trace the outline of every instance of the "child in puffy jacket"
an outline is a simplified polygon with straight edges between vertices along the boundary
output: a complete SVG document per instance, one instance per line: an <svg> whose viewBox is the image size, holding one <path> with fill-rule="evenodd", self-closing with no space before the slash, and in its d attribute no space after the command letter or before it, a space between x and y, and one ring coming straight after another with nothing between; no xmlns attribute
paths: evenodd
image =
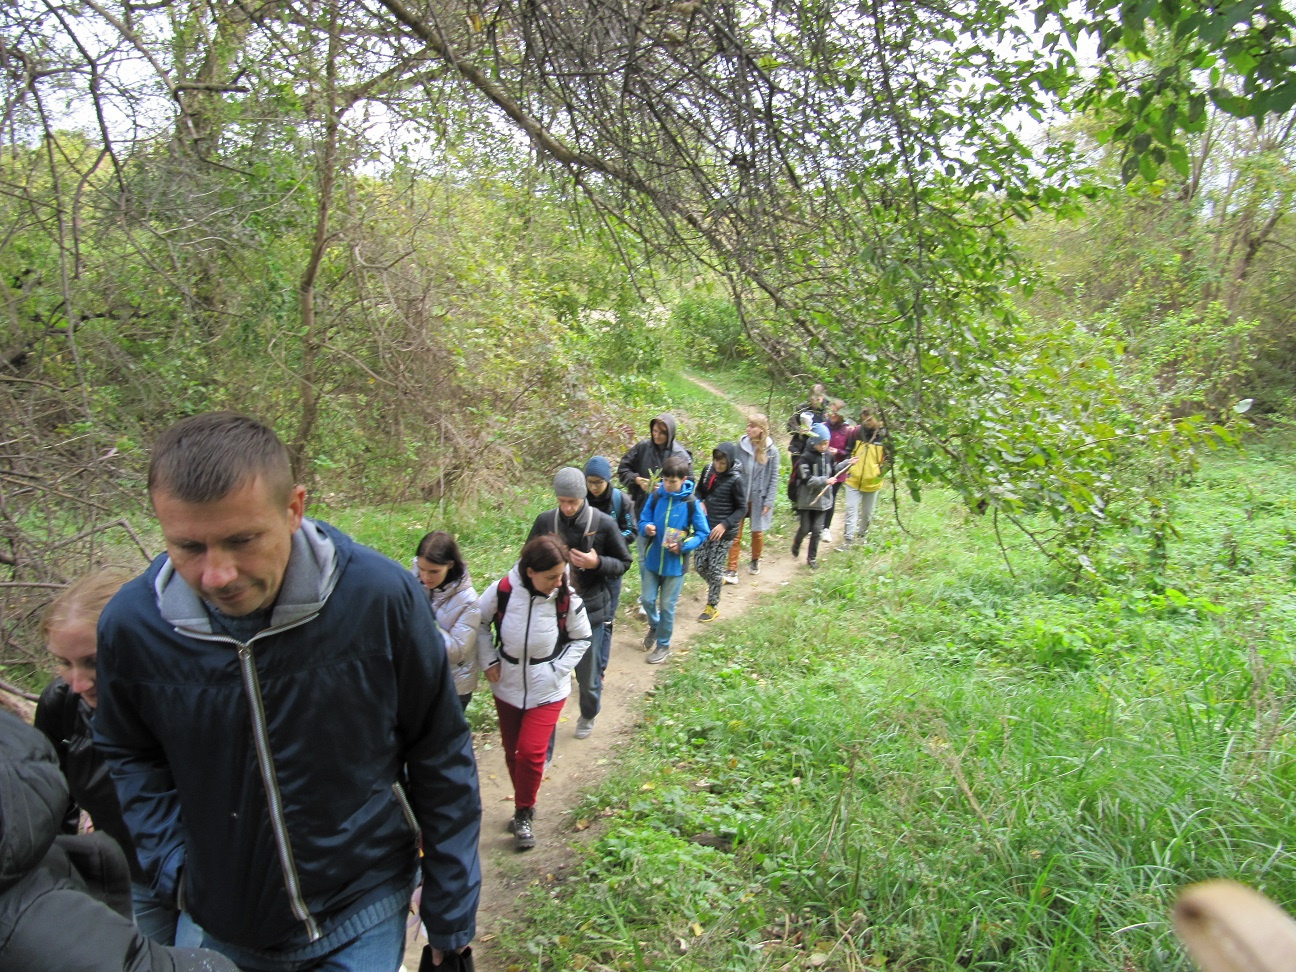
<svg viewBox="0 0 1296 972"><path fill-rule="evenodd" d="M710 531L708 520L700 504L693 497L694 484L688 480L689 463L678 457L671 457L664 463L660 482L651 493L639 517L640 533L648 542L641 570L642 583L641 603L647 615L649 628L644 640L644 650L652 649L647 659L648 664L660 664L669 656L676 606L683 584L685 570L684 555L700 546Z"/></svg>
<svg viewBox="0 0 1296 972"><path fill-rule="evenodd" d="M713 621L718 615L718 606L723 587L725 570L730 548L739 532L747 511L747 489L737 446L730 442L723 442L713 450L712 459L698 479L694 495L705 504L706 518L712 528L695 556L695 569L708 583L707 603L699 618L703 622Z"/></svg>
<svg viewBox="0 0 1296 972"><path fill-rule="evenodd" d="M832 479L856 462L853 457L834 464L829 452L830 432L825 424L817 423L812 426L807 449L795 460L798 464L796 505L800 521L792 546L793 558L799 557L801 543L808 533L810 537L807 564L813 569L818 567L818 550L825 514L833 504Z"/></svg>

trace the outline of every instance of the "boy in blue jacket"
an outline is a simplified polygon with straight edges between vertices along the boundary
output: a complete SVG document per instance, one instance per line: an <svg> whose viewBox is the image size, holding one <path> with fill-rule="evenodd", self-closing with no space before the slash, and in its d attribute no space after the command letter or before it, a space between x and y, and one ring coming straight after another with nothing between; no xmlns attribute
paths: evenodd
<svg viewBox="0 0 1296 972"><path fill-rule="evenodd" d="M652 649L647 659L648 664L660 664L669 656L676 606L683 584L685 570L684 555L701 545L710 531L708 520L700 504L692 498L694 484L688 480L690 464L682 458L672 456L663 464L660 482L650 495L639 517L639 532L650 541L642 563L642 588L641 601L649 620L649 630L644 640L644 650Z"/></svg>

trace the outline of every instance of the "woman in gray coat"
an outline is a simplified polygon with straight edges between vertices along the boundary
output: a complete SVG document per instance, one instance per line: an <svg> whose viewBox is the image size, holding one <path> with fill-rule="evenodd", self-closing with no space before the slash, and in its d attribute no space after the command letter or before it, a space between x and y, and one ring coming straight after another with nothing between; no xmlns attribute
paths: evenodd
<svg viewBox="0 0 1296 972"><path fill-rule="evenodd" d="M780 451L771 439L769 419L762 412L748 415L746 432L739 440L741 466L747 481L748 513L751 523L751 558L749 568L750 574L758 574L765 532L772 523L773 510L780 485ZM729 551L725 583L738 584L737 569L741 554L743 525L740 523Z"/></svg>

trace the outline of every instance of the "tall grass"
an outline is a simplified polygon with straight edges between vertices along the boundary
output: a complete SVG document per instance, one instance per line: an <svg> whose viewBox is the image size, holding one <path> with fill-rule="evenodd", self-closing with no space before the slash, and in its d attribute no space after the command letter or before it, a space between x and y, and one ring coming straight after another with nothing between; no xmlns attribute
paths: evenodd
<svg viewBox="0 0 1296 972"><path fill-rule="evenodd" d="M1010 551L1015 574L1006 572L990 526L941 498L904 510L909 536L882 513L868 550L828 556L826 568L712 631L659 688L637 739L609 780L574 810L577 819L604 820L573 881L534 892L529 914L505 938L520 968L661 969L1187 969L1167 918L1176 889L1194 880L1223 875L1250 883L1289 907L1296 903L1296 870L1286 850L1296 837L1289 799L1296 769L1291 738L1293 579L1296 575L1296 465L1288 455L1217 459L1174 499L1182 534L1153 582L1079 591L1024 549Z"/></svg>

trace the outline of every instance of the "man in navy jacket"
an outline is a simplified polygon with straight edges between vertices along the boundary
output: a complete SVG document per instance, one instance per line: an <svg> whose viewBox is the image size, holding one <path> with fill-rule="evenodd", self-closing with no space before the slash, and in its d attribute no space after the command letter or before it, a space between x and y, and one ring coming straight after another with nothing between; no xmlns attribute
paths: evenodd
<svg viewBox="0 0 1296 972"><path fill-rule="evenodd" d="M212 413L180 421L160 437L149 468L149 493L168 551L112 599L100 618L95 739L108 760L141 863L160 896L177 899L205 931L204 945L224 953L244 970L397 968L403 951L406 908L416 880L419 840L424 854L421 913L436 960L467 945L474 935L480 876L477 851L481 809L471 742L428 599L409 571L325 524L304 518L305 489L293 483L287 451L271 429L240 414Z"/></svg>

